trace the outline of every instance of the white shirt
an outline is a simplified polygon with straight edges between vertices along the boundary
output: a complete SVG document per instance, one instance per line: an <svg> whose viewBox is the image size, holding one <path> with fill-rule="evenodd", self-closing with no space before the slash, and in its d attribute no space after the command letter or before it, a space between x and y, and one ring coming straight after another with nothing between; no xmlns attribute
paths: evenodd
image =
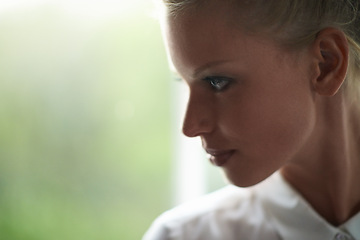
<svg viewBox="0 0 360 240"><path fill-rule="evenodd" d="M279 173L275 173L269 178L256 186L244 189L233 186L229 186L207 195L198 200L184 204L162 214L153 224L142 240L281 240L360 240L360 212L341 226L335 227L324 220L283 178Z"/></svg>

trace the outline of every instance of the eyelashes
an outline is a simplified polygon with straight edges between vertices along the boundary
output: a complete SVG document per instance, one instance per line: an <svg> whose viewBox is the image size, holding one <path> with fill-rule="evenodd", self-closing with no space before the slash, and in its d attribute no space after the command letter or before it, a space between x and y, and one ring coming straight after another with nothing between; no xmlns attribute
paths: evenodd
<svg viewBox="0 0 360 240"><path fill-rule="evenodd" d="M201 79L209 88L215 92L220 92L225 90L230 86L233 81L233 79L228 77L220 76L209 76ZM174 81L179 82L186 82L187 84L191 84L189 82L182 78L179 74L175 73L174 73L172 77Z"/></svg>
<svg viewBox="0 0 360 240"><path fill-rule="evenodd" d="M226 77L218 76L211 76L203 79L203 80L209 84L211 88L217 92L223 91L227 89L232 81L232 79Z"/></svg>
<svg viewBox="0 0 360 240"><path fill-rule="evenodd" d="M176 72L172 72L171 75L172 79L177 82L179 82L183 81L182 77L177 73Z"/></svg>

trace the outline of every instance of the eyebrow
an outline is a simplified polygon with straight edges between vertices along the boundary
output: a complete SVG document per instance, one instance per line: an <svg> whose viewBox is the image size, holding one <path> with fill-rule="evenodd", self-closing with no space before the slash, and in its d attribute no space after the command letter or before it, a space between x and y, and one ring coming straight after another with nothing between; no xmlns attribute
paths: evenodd
<svg viewBox="0 0 360 240"><path fill-rule="evenodd" d="M195 70L192 76L194 79L198 77L201 73L210 68L227 63L233 61L231 60L217 60L219 61L215 61L207 63L206 64L195 69Z"/></svg>

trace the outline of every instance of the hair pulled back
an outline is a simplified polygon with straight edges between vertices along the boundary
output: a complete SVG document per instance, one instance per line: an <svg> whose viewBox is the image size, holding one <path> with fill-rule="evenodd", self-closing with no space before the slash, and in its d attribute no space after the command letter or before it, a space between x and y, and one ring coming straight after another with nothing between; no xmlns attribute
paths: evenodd
<svg viewBox="0 0 360 240"><path fill-rule="evenodd" d="M313 42L319 32L324 29L331 27L339 29L343 31L348 41L349 49L349 64L345 86L353 95L360 99L360 0L163 0L169 15L175 16L189 9L194 9L203 7L211 1L218 1L223 4L229 4L230 8L233 12L229 15L238 19L242 29L250 32L263 33L267 34L286 46L292 48L301 48Z"/></svg>

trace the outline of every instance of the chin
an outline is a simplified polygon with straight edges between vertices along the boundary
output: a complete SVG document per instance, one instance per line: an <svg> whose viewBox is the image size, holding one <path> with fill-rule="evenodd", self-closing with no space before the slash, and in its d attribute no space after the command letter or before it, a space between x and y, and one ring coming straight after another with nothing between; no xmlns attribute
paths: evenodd
<svg viewBox="0 0 360 240"><path fill-rule="evenodd" d="M253 173L252 175L250 171L245 173L245 174L238 173L234 173L225 170L225 174L229 182L230 183L236 186L244 188L250 187L260 183L269 177L272 174L267 174L261 175L257 173Z"/></svg>

